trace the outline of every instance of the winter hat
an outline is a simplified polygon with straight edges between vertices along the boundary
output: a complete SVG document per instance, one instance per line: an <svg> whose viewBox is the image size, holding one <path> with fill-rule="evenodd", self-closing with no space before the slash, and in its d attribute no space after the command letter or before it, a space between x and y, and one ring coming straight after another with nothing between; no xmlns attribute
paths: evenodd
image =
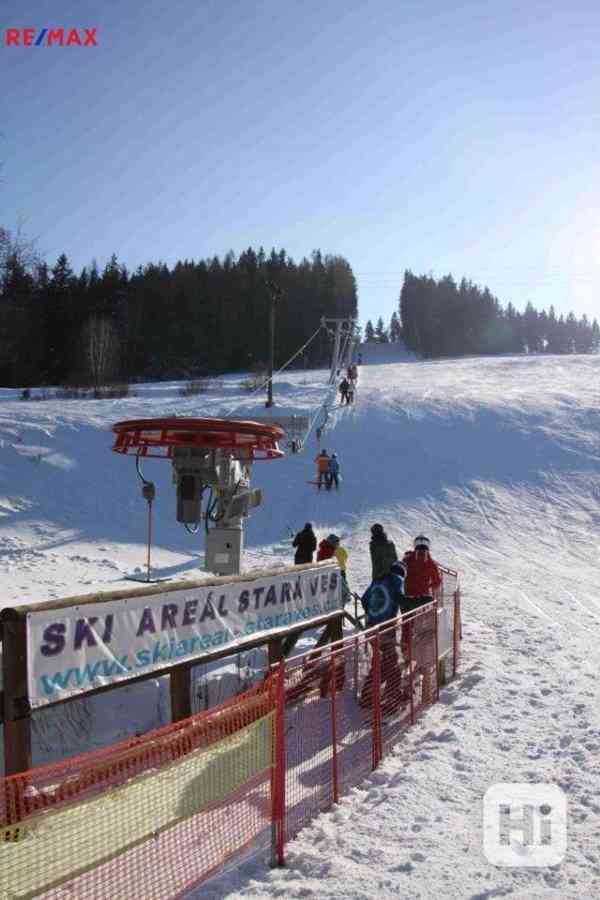
<svg viewBox="0 0 600 900"><path fill-rule="evenodd" d="M332 533L332 534L328 535L327 539L327 542L335 546L336 546L340 543L340 539L337 535Z"/></svg>
<svg viewBox="0 0 600 900"><path fill-rule="evenodd" d="M406 568L404 564L399 561L395 561L392 565L390 571L394 574L400 575L403 579L406 575Z"/></svg>
<svg viewBox="0 0 600 900"><path fill-rule="evenodd" d="M334 451L332 454L332 458L337 458L337 455Z"/></svg>
<svg viewBox="0 0 600 900"><path fill-rule="evenodd" d="M414 549L420 549L420 548L429 550L430 542L428 538L420 533L414 540Z"/></svg>
<svg viewBox="0 0 600 900"><path fill-rule="evenodd" d="M306 523L304 527L304 530L312 530L312 526L313 527L311 523Z"/></svg>
<svg viewBox="0 0 600 900"><path fill-rule="evenodd" d="M371 532L373 536L381 536L385 534L382 524L376 523L371 528Z"/></svg>

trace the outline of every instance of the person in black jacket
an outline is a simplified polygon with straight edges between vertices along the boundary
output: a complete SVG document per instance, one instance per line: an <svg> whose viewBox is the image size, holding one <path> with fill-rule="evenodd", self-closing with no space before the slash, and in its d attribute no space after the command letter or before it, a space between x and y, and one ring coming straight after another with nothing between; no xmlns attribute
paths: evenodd
<svg viewBox="0 0 600 900"><path fill-rule="evenodd" d="M387 535L382 525L377 523L371 527L371 532L370 551L372 566L372 580L383 578L391 572L392 564L398 560L396 549L394 543L388 539Z"/></svg>
<svg viewBox="0 0 600 900"><path fill-rule="evenodd" d="M317 540L311 523L306 523L303 529L296 534L293 541L293 545L296 549L294 560L295 564L311 563L313 560L313 555L317 547Z"/></svg>

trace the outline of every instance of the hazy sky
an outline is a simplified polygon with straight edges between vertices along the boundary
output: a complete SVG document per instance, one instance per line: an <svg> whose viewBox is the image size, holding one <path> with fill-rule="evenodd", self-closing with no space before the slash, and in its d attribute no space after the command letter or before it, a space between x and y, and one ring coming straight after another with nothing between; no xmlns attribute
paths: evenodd
<svg viewBox="0 0 600 900"><path fill-rule="evenodd" d="M315 248L346 256L357 275L361 319L392 314L405 270L470 277L521 308L529 298L537 305L600 316L600 3L580 0L409 0L302 0L185 0L95 0L7 0L0 9L0 159L4 160L0 199L0 223L14 227L20 219L50 263L64 250L77 270L95 257L102 266L113 251L130 267L149 261L207 257L258 245L283 247L297 260ZM98 47L5 47L5 27L97 27Z"/></svg>

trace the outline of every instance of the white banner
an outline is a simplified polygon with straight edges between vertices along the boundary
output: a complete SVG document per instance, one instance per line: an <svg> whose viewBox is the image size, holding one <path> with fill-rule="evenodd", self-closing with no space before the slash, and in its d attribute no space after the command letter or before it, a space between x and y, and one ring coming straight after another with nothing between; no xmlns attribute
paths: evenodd
<svg viewBox="0 0 600 900"><path fill-rule="evenodd" d="M453 637L453 617L454 613L452 609L448 607L444 607L437 610L438 644L438 658L442 657L453 649L454 642Z"/></svg>
<svg viewBox="0 0 600 900"><path fill-rule="evenodd" d="M341 580L338 565L330 565L219 586L191 587L52 610L27 612L28 682L30 704L35 708L107 685L170 667L179 662L200 660L209 653L244 644L342 609Z"/></svg>

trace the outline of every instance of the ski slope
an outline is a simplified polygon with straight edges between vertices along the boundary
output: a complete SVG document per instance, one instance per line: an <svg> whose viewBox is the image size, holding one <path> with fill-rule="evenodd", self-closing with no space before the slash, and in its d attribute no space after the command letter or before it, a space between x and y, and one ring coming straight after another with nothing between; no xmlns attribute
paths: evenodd
<svg viewBox="0 0 600 900"><path fill-rule="evenodd" d="M313 433L303 454L254 466L253 484L264 488L265 504L247 524L247 569L292 561L288 530L312 521L320 536L337 530L350 552L349 577L355 591L369 583L368 526L380 521L401 549L422 529L431 537L434 556L461 571L465 657L460 678L442 693L442 701L402 742L369 781L307 829L287 849L288 868L271 872L256 859L201 888L204 897L435 898L592 898L600 893L600 574L600 357L508 357L416 362L388 347L367 347L355 408L333 408L321 444L341 457L343 481L339 493L318 493L310 483L318 446ZM237 377L228 377L217 392L181 399L176 384L136 386L137 396L115 401L20 402L16 391L0 391L0 578L3 606L123 586L122 577L145 565L145 508L133 462L111 453L110 423L120 419L170 414L264 416L263 398L248 396ZM498 869L487 862L482 852L482 797L490 785L503 781L557 782L569 797L568 848L564 864L548 869ZM168 693L162 680L73 704L72 722L47 711L36 722L37 761L81 749L80 741L97 746L168 720ZM175 499L168 463L148 460L143 473L157 483L154 565L158 574L195 578L202 563L202 545L174 522ZM326 394L324 371L282 375L274 387L279 414L313 412Z"/></svg>

